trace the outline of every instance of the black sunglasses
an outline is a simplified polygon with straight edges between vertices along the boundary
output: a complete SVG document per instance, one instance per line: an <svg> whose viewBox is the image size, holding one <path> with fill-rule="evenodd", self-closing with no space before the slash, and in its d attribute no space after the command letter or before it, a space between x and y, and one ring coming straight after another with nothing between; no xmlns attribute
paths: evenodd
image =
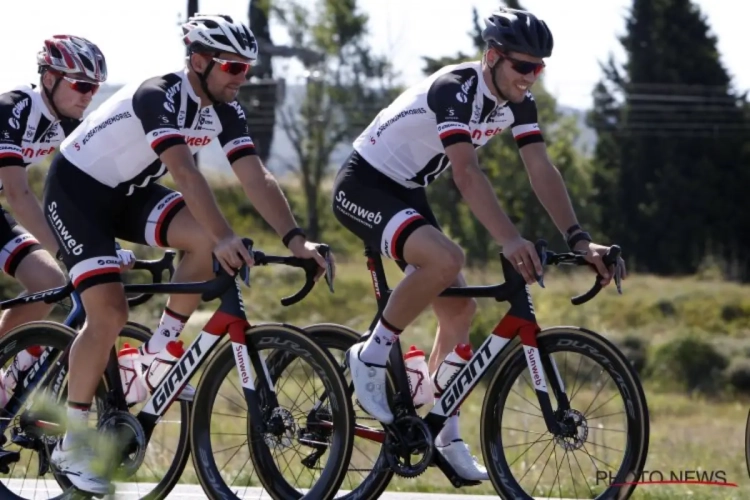
<svg viewBox="0 0 750 500"><path fill-rule="evenodd" d="M533 72L535 76L539 75L545 67L544 62L540 63L525 61L513 58L504 54L501 54L501 58L509 61L513 70L522 75L526 75Z"/></svg>

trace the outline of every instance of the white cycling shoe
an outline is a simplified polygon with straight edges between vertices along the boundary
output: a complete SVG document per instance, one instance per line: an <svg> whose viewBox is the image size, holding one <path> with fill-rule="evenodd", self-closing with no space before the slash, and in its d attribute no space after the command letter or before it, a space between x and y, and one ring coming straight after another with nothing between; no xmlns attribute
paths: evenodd
<svg viewBox="0 0 750 500"><path fill-rule="evenodd" d="M365 342L361 342L351 347L347 354L348 363L354 387L355 394L362 408L373 417L385 424L393 423L394 417L388 405L386 394L386 367L365 363L359 356Z"/></svg>
<svg viewBox="0 0 750 500"><path fill-rule="evenodd" d="M455 470L458 475L464 479L468 480L479 481L490 480L486 468L477 461L476 457L471 454L467 444L461 439L452 440L447 446L435 446L443 457Z"/></svg>
<svg viewBox="0 0 750 500"><path fill-rule="evenodd" d="M62 439L55 447L50 458L51 463L64 475L70 480L74 487L83 492L95 495L107 495L114 492L114 486L106 479L92 470L92 465L97 459L91 449L84 447L67 450L62 450Z"/></svg>

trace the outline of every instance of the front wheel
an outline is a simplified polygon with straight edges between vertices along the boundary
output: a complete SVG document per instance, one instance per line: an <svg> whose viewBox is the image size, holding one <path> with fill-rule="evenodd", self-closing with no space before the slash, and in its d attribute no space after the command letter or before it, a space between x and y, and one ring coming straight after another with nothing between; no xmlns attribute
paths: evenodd
<svg viewBox="0 0 750 500"><path fill-rule="evenodd" d="M331 355L299 329L282 324L264 324L246 330L245 338L250 356L257 352L263 364L269 356L282 354L294 360L283 373L275 374L273 387L278 403L274 408L269 405L269 395L263 388L264 373L253 373L253 382L267 429L262 434L258 429L258 422L250 422L248 404L236 365L233 342L228 342L220 349L206 368L198 387L192 414L191 442L195 467L200 482L209 498L244 498L250 488L261 486L276 500L333 499L346 474L352 452L354 413L343 377ZM315 404L324 391L330 412L326 417L333 425L318 425ZM251 460L255 471L247 466Z"/></svg>
<svg viewBox="0 0 750 500"><path fill-rule="evenodd" d="M563 410L556 404L553 390L549 392L557 421L563 424L564 432L554 435L547 429L529 373L523 347L520 343L503 359L485 394L481 422L481 440L484 457L492 483L499 495L506 499L567 498L626 499L632 495L637 478L645 463L649 438L649 419L646 399L637 375L628 361L611 342L591 331L570 327L559 327L542 331L537 337L539 355L551 357L558 374L545 372L547 384L551 389L550 379L558 375L570 404L569 409Z"/></svg>

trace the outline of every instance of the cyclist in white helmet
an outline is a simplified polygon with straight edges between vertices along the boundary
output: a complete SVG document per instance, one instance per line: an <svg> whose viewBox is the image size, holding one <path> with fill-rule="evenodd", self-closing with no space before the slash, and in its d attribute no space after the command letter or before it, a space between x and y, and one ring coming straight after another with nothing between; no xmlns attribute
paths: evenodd
<svg viewBox="0 0 750 500"><path fill-rule="evenodd" d="M235 99L257 54L257 43L250 29L226 16L198 14L183 25L183 40L187 49L186 68L125 86L88 116L63 143L46 179L44 202L48 222L63 249L61 257L84 304L88 319L71 348L68 402L68 431L50 458L78 489L94 494L107 494L110 482L90 469L93 457L82 438L95 389L107 363L109 353L129 314L118 266L113 265L115 238L152 246L176 248L185 251L174 276L175 282L198 281L212 278L211 252L229 273L252 260L248 251L221 213L207 181L195 165L193 155L211 142L218 141L251 202L296 257L315 258L324 270L325 262L298 226L277 181L262 165L248 132L244 111ZM143 364L148 365L168 341L178 336L191 313L198 307L200 296L178 295L170 298L156 334L141 351ZM174 191L155 182L169 171L181 192ZM192 389L185 386L181 397L190 399Z"/></svg>

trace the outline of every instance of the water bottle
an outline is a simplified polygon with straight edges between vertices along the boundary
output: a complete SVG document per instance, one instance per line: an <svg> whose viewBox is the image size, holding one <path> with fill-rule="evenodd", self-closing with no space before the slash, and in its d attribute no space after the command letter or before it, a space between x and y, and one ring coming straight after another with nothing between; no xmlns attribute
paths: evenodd
<svg viewBox="0 0 750 500"><path fill-rule="evenodd" d="M413 344L407 353L404 354L404 360L409 382L411 396L416 408L418 408L425 404L432 402L432 394L434 391L429 375L428 367L425 359L425 355L423 351L416 348Z"/></svg>
<svg viewBox="0 0 750 500"><path fill-rule="evenodd" d="M140 360L140 356L137 348L131 347L128 343L124 343L123 347L118 354L118 362L123 391L128 404L135 404L145 400L148 395L148 390L143 380L142 366Z"/></svg>
<svg viewBox="0 0 750 500"><path fill-rule="evenodd" d="M8 401L11 397L17 384L20 374L28 370L39 358L43 351L43 346L32 346L18 353L15 357L10 367L0 373L0 407L4 408Z"/></svg>
<svg viewBox="0 0 750 500"><path fill-rule="evenodd" d="M470 344L458 344L446 357L442 363L440 364L433 377L433 384L435 388L435 398L440 397L456 375L472 357L472 349Z"/></svg>
<svg viewBox="0 0 750 500"><path fill-rule="evenodd" d="M158 353L148 368L146 379L147 384L152 392L161 381L164 376L176 363L180 359L184 353L184 346L182 340L173 340L168 343L167 346Z"/></svg>

